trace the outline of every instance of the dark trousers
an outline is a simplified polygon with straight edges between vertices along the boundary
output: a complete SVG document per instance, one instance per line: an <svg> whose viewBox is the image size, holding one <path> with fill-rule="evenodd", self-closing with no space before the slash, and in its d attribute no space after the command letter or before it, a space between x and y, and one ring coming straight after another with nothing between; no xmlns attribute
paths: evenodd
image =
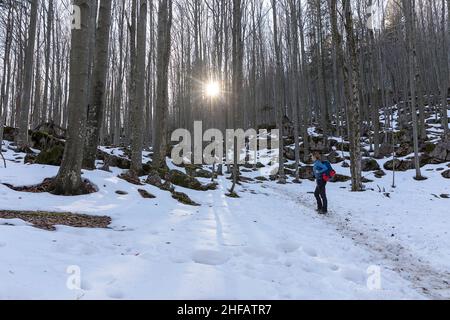
<svg viewBox="0 0 450 320"><path fill-rule="evenodd" d="M328 207L328 203L326 193L326 182L322 180L318 180L317 182L317 186L315 191L315 195L317 202L319 211L320 210L327 211Z"/></svg>

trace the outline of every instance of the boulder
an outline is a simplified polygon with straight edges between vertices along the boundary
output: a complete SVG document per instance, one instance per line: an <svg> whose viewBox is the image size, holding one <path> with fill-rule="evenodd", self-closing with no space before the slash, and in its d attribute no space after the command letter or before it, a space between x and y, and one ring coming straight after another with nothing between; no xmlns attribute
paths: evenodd
<svg viewBox="0 0 450 320"><path fill-rule="evenodd" d="M330 181L334 183L341 182L346 182L351 180L351 177L345 175L337 174L336 174L334 178Z"/></svg>
<svg viewBox="0 0 450 320"><path fill-rule="evenodd" d="M31 164L35 163L35 162L37 155L33 153L27 153L24 159L24 163L27 164Z"/></svg>
<svg viewBox="0 0 450 320"><path fill-rule="evenodd" d="M317 137L313 136L315 137L310 137L310 150L312 151L316 151L324 153L326 153L330 151L330 145L328 142L323 136Z"/></svg>
<svg viewBox="0 0 450 320"><path fill-rule="evenodd" d="M13 141L15 141L15 137L16 137L18 133L18 129L11 127L6 126L5 128L4 126L3 138L4 140L12 142Z"/></svg>
<svg viewBox="0 0 450 320"><path fill-rule="evenodd" d="M374 172L374 176L377 178L381 178L387 175L386 174L383 170L377 170L379 171Z"/></svg>
<svg viewBox="0 0 450 320"><path fill-rule="evenodd" d="M395 169L395 171L399 171L403 172L409 170L414 169L414 165L413 161L406 160L402 160L394 159L396 160L392 160L385 163L384 168L385 170L392 171Z"/></svg>
<svg viewBox="0 0 450 320"><path fill-rule="evenodd" d="M209 171L204 169L201 169L194 172L194 177L198 177L202 178L211 179L213 175L212 172Z"/></svg>
<svg viewBox="0 0 450 320"><path fill-rule="evenodd" d="M64 147L60 145L54 145L54 146L48 149L41 151L39 155L35 159L34 163L39 164L55 166L60 166L63 158L64 151Z"/></svg>
<svg viewBox="0 0 450 320"><path fill-rule="evenodd" d="M289 147L285 147L284 150L284 157L289 160L294 161L295 161L295 151L294 149Z"/></svg>
<svg viewBox="0 0 450 320"><path fill-rule="evenodd" d="M400 146L396 151L396 155L399 157L405 157L413 153L414 151L413 147L409 144L408 143L404 143L400 145Z"/></svg>
<svg viewBox="0 0 450 320"><path fill-rule="evenodd" d="M387 156L391 155L393 150L392 145L385 143L384 143L380 145L379 152L379 158L383 158Z"/></svg>
<svg viewBox="0 0 450 320"><path fill-rule="evenodd" d="M449 179L450 179L450 170L447 170L443 172L442 175L444 178Z"/></svg>
<svg viewBox="0 0 450 320"><path fill-rule="evenodd" d="M65 141L54 136L46 132L42 131L35 131L31 133L31 147L35 149L44 150L50 149L54 147L55 146L60 146L64 148L65 146Z"/></svg>
<svg viewBox="0 0 450 320"><path fill-rule="evenodd" d="M129 170L131 166L131 161L128 159L114 155L112 155L100 150L98 150L97 155L97 159L102 161L112 167L116 167L125 170Z"/></svg>
<svg viewBox="0 0 450 320"><path fill-rule="evenodd" d="M342 162L343 160L342 156L341 158L338 152L334 151L327 156L327 160L332 164L336 164Z"/></svg>
<svg viewBox="0 0 450 320"><path fill-rule="evenodd" d="M303 166L299 168L299 175L300 179L313 180L315 179L313 171L313 167L311 166Z"/></svg>
<svg viewBox="0 0 450 320"><path fill-rule="evenodd" d="M166 181L167 180L174 184L174 185L190 189L203 191L205 189L203 185L195 178L184 173L178 170L172 170L168 172Z"/></svg>
<svg viewBox="0 0 450 320"><path fill-rule="evenodd" d="M361 165L362 171L367 172L371 171L375 171L380 170L380 167L377 161L374 159L373 159L366 158L362 160Z"/></svg>
<svg viewBox="0 0 450 320"><path fill-rule="evenodd" d="M430 154L430 156L441 161L450 161L450 140L448 141L442 141L438 143L434 149Z"/></svg>
<svg viewBox="0 0 450 320"><path fill-rule="evenodd" d="M158 172L152 172L148 177L146 181L146 183L147 183L156 187L164 191L174 192L174 188L172 184L168 181L167 181L163 183L161 178Z"/></svg>

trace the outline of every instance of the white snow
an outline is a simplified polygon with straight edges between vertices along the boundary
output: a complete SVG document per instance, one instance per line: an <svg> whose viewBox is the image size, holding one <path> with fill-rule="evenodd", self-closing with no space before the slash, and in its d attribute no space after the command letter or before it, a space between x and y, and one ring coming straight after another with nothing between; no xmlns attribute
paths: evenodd
<svg viewBox="0 0 450 320"><path fill-rule="evenodd" d="M435 170L446 165L424 167L428 181L417 182L412 179L413 172L397 173L397 188L392 189L390 175L367 185L375 191L349 193L349 183L328 184L331 215L323 217L314 212L314 182L305 181L301 184L279 185L273 182L245 184L237 188L240 200L225 197L231 182L221 176L217 191L200 192L179 188L202 206L194 207L179 204L167 193L148 185L137 187L117 178L123 170L84 172L83 176L95 184L100 191L87 196L63 197L46 194L18 193L0 184L0 210L39 210L107 215L113 219L111 229L78 229L60 226L53 232L37 229L20 220L0 220L0 299L410 299L449 298L450 242L450 200L439 198L440 194L450 194L450 184ZM0 182L16 185L33 185L57 174L57 167L8 162L8 169L0 168ZM381 272L381 289L370 286L373 273L378 267ZM77 290L68 284L77 270L81 271L81 286ZM137 191L139 187L155 195L156 199L143 199ZM21 155L9 150L4 154L9 161ZM337 172L349 175L349 170L336 166ZM126 191L127 195L116 195L117 190ZM261 173L255 172L245 175L253 177ZM378 192L378 186L390 196Z"/></svg>

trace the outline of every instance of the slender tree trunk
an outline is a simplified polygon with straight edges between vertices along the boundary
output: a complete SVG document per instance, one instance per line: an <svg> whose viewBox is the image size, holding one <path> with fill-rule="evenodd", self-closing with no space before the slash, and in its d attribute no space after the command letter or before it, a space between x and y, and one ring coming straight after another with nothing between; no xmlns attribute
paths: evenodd
<svg viewBox="0 0 450 320"><path fill-rule="evenodd" d="M154 135L153 147L154 151L153 166L156 168L166 167L167 142L168 124L168 72L171 43L172 9L172 0L159 0L158 23L157 57L157 92L155 113L154 122Z"/></svg>
<svg viewBox="0 0 450 320"><path fill-rule="evenodd" d="M142 149L143 145L144 123L145 87L145 73L146 51L147 10L147 0L140 0L139 20L137 34L137 47L136 68L135 72L136 80L136 95L135 104L131 106L132 110L131 117L131 125L132 143L131 150L132 154L131 159L131 173L138 175L142 169Z"/></svg>
<svg viewBox="0 0 450 320"><path fill-rule="evenodd" d="M360 142L361 138L360 119L360 98L359 83L358 62L353 23L353 13L352 13L350 0L343 0L343 4L345 17L345 27L347 36L348 50L349 55L348 59L349 61L344 67L344 71L346 86L346 93L348 110L350 151L351 170L352 182L352 192L362 191L361 158L361 149Z"/></svg>
<svg viewBox="0 0 450 320"><path fill-rule="evenodd" d="M111 1L107 0L101 0L99 8L99 17L97 34L95 47L94 66L90 90L90 99L88 107L86 130L86 138L84 148L83 167L87 169L95 169L95 164L97 149L99 142L100 130L102 125L105 105L105 92L107 76L109 56L109 36L111 21Z"/></svg>
<svg viewBox="0 0 450 320"><path fill-rule="evenodd" d="M36 37L38 14L39 5L37 0L31 0L31 15L28 33L28 42L25 57L25 70L23 87L21 93L21 104L19 124L19 132L17 136L17 143L20 149L27 148L29 143L28 140L29 115L31 100L34 58L34 54Z"/></svg>

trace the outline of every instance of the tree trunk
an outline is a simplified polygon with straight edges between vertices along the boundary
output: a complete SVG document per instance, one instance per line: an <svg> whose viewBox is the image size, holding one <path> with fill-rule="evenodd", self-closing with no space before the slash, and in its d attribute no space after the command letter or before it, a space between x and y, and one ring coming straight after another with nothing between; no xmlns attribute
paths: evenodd
<svg viewBox="0 0 450 320"><path fill-rule="evenodd" d="M31 0L31 14L30 23L28 31L28 42L25 57L25 70L23 86L21 94L21 103L19 125L19 132L17 136L17 143L19 148L23 149L28 147L28 138L29 116L31 97L33 73L34 55L36 35L37 28L38 12L39 5L37 0Z"/></svg>
<svg viewBox="0 0 450 320"><path fill-rule="evenodd" d="M344 71L346 86L346 93L348 110L349 128L350 156L351 167L352 189L353 192L362 191L361 160L361 149L360 142L361 138L360 119L360 102L359 81L358 62L353 23L353 13L352 13L350 0L343 0L344 11L345 15L345 26L348 46L349 60L344 67Z"/></svg>
<svg viewBox="0 0 450 320"><path fill-rule="evenodd" d="M159 0L158 25L157 56L157 93L154 123L154 138L153 145L154 153L153 164L155 168L159 168L166 167L167 140L168 126L168 72L171 43L172 9L172 0Z"/></svg>
<svg viewBox="0 0 450 320"><path fill-rule="evenodd" d="M86 138L84 148L83 167L91 170L95 169L95 164L97 149L99 142L100 130L103 120L105 104L105 90L108 67L110 30L111 20L111 1L107 0L101 0L99 8L99 14L98 27L95 47L94 66L90 90L90 96L88 108L86 128Z"/></svg>
<svg viewBox="0 0 450 320"><path fill-rule="evenodd" d="M63 195L77 195L83 192L82 187L81 174L87 109L89 67L89 36L90 30L89 26L91 19L91 0L74 0L73 4L79 6L81 13L81 28L72 30L70 65L70 80L68 110L69 114L68 118L67 139L62 164L53 185L53 193Z"/></svg>

